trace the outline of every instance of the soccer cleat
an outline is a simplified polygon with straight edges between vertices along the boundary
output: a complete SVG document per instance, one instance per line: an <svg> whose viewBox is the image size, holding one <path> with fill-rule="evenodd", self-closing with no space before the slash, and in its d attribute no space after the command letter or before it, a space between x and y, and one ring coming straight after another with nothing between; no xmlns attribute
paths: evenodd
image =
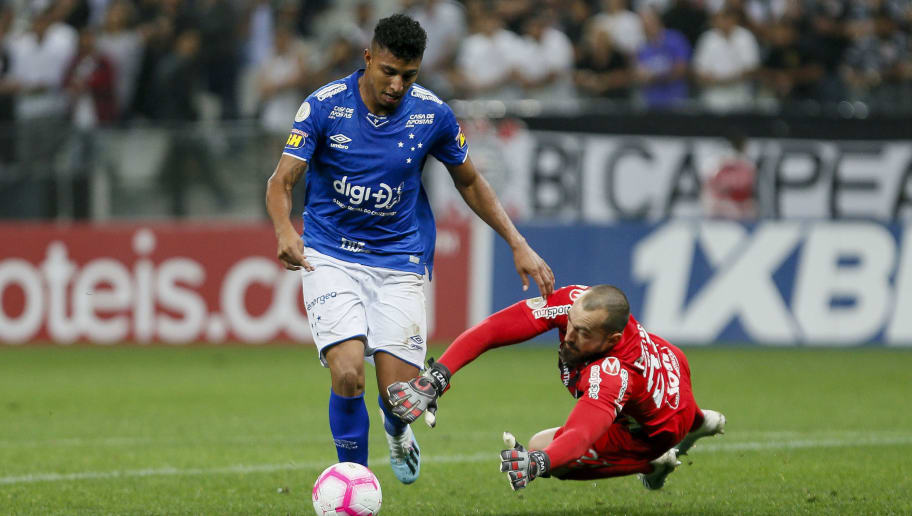
<svg viewBox="0 0 912 516"><path fill-rule="evenodd" d="M699 438L720 434L724 434L724 429L726 421L724 414L713 410L706 409L702 410L704 420L699 428L691 432L676 446L679 456L684 455L690 450Z"/></svg>
<svg viewBox="0 0 912 516"><path fill-rule="evenodd" d="M653 467L653 471L648 474L640 474L639 477L646 488L652 490L657 490L663 487L667 478L681 462L677 460L677 449L672 448L650 463Z"/></svg>
<svg viewBox="0 0 912 516"><path fill-rule="evenodd" d="M420 473L420 450L416 439L410 426L406 426L405 430L400 436L392 436L384 431L390 450L390 463L393 471L397 479L404 484L410 484L416 481ZM381 410L381 417L385 417L384 416Z"/></svg>

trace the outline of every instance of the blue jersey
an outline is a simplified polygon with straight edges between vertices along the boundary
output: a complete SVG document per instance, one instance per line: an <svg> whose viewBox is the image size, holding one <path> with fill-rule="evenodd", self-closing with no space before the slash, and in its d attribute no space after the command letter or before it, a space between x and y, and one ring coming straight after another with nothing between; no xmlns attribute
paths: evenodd
<svg viewBox="0 0 912 516"><path fill-rule="evenodd" d="M305 179L304 244L320 252L342 260L368 265L422 274L432 269L436 230L428 199L421 182L421 175L427 156L431 155L446 165L460 165L467 159L467 143L451 109L431 92L415 84L406 92L395 112L386 117L379 117L369 112L360 96L358 82L364 70L358 70L350 76L330 83L308 96L298 111L283 153L309 163Z"/></svg>

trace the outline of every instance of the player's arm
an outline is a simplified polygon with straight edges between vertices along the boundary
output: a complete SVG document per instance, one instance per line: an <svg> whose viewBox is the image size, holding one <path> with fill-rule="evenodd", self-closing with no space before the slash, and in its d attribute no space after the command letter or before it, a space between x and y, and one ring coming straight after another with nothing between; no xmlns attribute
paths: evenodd
<svg viewBox="0 0 912 516"><path fill-rule="evenodd" d="M605 408L585 402L583 397L575 406L563 428L563 433L543 450L530 450L515 442L515 438L508 432L504 432L504 443L509 449L502 450L500 470L507 474L512 489L517 490L525 487L534 479L547 474L553 469L562 467L583 456L595 442L597 438L605 433L613 422L616 412L610 408Z"/></svg>
<svg viewBox="0 0 912 516"><path fill-rule="evenodd" d="M462 367L484 352L490 349L525 341L550 329L552 326L545 321L531 317L526 302L522 301L504 309L490 316L477 325L463 332L447 349L439 361L429 363L428 367L422 374L408 382L397 382L387 387L392 410L403 421L410 423L414 421L426 410L436 413L436 400L448 388L451 376ZM428 425L435 426L435 417L428 420Z"/></svg>
<svg viewBox="0 0 912 516"><path fill-rule="evenodd" d="M295 185L304 175L307 169L307 162L283 153L273 173L267 182L266 195L266 207L273 224L278 245L277 256L280 262L289 270L298 270L302 267L311 272L313 268L306 260L303 253L303 242L289 219L292 206L292 191Z"/></svg>
<svg viewBox="0 0 912 516"><path fill-rule="evenodd" d="M537 285L542 295L546 298L554 291L554 276L550 267L528 244L509 218L488 182L477 170L469 157L462 164L447 166L456 187L468 206L509 244L513 254L515 265L523 284L523 290L527 290L530 276Z"/></svg>
<svg viewBox="0 0 912 516"><path fill-rule="evenodd" d="M574 407L564 425L560 436L552 441L543 451L549 457L551 468L557 468L565 465L583 456L592 446L599 437L605 434L616 418L617 412L608 406L601 404L596 405L585 398L581 398Z"/></svg>

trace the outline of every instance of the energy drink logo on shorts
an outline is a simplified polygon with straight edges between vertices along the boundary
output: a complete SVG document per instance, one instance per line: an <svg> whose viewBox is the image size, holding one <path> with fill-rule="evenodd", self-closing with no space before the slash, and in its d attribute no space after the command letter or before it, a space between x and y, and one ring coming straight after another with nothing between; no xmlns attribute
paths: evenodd
<svg viewBox="0 0 912 516"><path fill-rule="evenodd" d="M337 297L337 291L333 291L328 293L321 295L315 298L306 304L306 309L309 313L312 308L319 304L322 305L328 300Z"/></svg>

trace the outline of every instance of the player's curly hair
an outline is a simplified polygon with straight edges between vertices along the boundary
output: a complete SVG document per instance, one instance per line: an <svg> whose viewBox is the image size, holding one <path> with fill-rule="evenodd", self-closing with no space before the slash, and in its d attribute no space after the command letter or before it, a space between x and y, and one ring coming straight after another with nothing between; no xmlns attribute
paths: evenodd
<svg viewBox="0 0 912 516"><path fill-rule="evenodd" d="M391 52L396 58L406 61L410 61L421 58L426 47L427 35L425 31L417 21L404 14L395 14L379 20L375 28L372 43Z"/></svg>

